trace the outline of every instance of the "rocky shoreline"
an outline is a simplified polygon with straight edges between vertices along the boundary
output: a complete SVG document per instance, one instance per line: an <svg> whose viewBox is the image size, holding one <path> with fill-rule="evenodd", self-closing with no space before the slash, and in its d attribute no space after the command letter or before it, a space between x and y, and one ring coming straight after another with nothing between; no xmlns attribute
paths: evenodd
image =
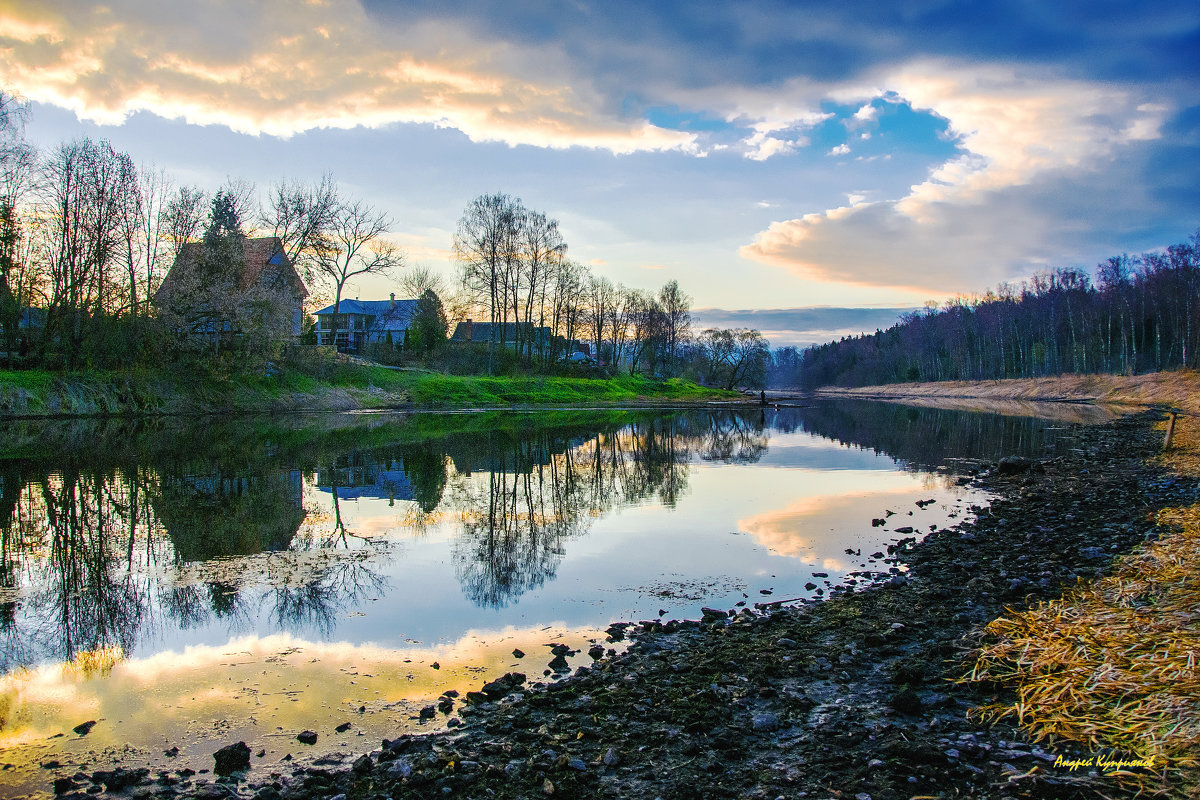
<svg viewBox="0 0 1200 800"><path fill-rule="evenodd" d="M116 770L62 777L55 784L56 795L81 800L88 797L403 798L465 797L794 798L1033 797L1078 798L1127 794L1115 780L1087 767L1072 769L1055 761L1096 756L1070 746L1031 746L1013 727L980 723L966 712L995 699L990 687L953 682L969 671L983 626L1006 608L1060 596L1064 586L1104 573L1112 558L1157 535L1154 511L1197 501L1197 482L1167 473L1152 460L1162 441L1149 414L1082 429L1078 448L1050 459L957 467L998 498L972 521L900 541L878 560L872 579L851 590L840 586L824 601L777 607L771 603L708 611L703 621L649 621L610 627L610 637L635 639L626 653L606 656L597 648L595 665L549 685L530 687L516 674L462 698L448 697L429 711L454 726L439 734L400 736L343 768L258 766L237 771L250 752L227 753L222 769L232 776Z"/></svg>

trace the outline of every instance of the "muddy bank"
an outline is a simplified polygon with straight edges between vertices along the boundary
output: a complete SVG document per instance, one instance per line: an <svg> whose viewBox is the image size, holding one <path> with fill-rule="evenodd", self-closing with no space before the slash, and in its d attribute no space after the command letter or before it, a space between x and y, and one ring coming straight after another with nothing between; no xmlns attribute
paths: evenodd
<svg viewBox="0 0 1200 800"><path fill-rule="evenodd" d="M428 714L454 727L440 735L400 737L351 762L292 769L285 763L263 764L239 749L225 754L234 776L106 771L61 776L54 787L61 796L89 798L102 786L113 796L406 798L410 797L801 797L908 798L916 796L1071 797L1119 796L1123 790L1106 776L1054 765L1057 758L1084 759L1094 755L1069 747L1031 747L1009 726L987 727L968 718L967 709L993 700L988 688L952 682L969 670L980 629L1008 606L1059 596L1064 585L1103 573L1113 557L1158 534L1152 516L1159 508L1196 501L1196 481L1179 479L1149 462L1162 440L1145 416L1083 430L1077 450L1038 462L962 465L964 475L999 497L975 522L935 531L921 541L910 531L887 552L864 553L856 591L838 590L825 602L771 610L774 596L749 597L741 608L712 610L702 622L651 620L610 628L612 639L635 638L628 652L607 658L549 686L531 688L517 676L429 707ZM528 677L541 682L551 652L526 657Z"/></svg>

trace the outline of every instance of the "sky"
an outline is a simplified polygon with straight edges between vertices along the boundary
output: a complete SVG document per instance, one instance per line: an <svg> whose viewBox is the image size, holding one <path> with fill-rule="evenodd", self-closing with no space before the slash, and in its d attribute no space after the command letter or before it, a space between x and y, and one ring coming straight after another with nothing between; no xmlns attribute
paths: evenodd
<svg viewBox="0 0 1200 800"><path fill-rule="evenodd" d="M1194 0L1133 2L885 0L874 2L805 2L468 0L456 3L384 0L194 0L184 5L150 0L0 0L0 85L31 101L26 136L44 148L82 136L100 137L177 180L213 191L231 176L266 188L282 179L315 180L330 171L347 194L372 202L393 216L393 236L414 262L453 275L452 235L464 207L480 193L505 192L559 220L572 257L615 281L648 290L675 279L692 298L698 319L761 328L776 346L807 343L888 325L902 310L988 289L1057 266L1091 267L1110 254L1142 252L1185 240L1200 227L1200 9ZM366 282L354 287L364 299L388 294L387 284Z"/></svg>

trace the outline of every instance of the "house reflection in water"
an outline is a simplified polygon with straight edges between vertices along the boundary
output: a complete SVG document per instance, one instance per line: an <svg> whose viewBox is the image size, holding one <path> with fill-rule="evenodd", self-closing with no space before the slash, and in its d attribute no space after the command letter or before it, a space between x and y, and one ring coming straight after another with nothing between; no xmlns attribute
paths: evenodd
<svg viewBox="0 0 1200 800"><path fill-rule="evenodd" d="M241 556L288 549L305 516L302 500L302 477L299 469L283 470L251 475L227 473L219 469L207 474L162 475L159 491L152 502L156 515L172 541L178 562L204 561L218 557Z"/></svg>

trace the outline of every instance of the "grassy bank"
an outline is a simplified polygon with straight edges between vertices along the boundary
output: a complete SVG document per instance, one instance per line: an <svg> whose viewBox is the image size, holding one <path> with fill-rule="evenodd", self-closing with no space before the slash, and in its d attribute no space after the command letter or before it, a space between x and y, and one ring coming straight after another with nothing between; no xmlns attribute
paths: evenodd
<svg viewBox="0 0 1200 800"><path fill-rule="evenodd" d="M1194 797L1200 794L1200 716L1200 675L1195 664L1200 635L1196 609L1200 599L1200 504L1160 510L1156 522L1167 532L1161 538L1114 562L1111 575L1073 587L1063 598L1020 611L1013 609L987 626L992 642L983 649L971 678L1013 688L1015 699L985 707L982 716L1016 722L1036 741L1072 740L1096 752L1117 752L1150 768L1122 770L1118 777L1131 786L1176 797ZM1184 419L1177 429L1173 448L1162 455L1161 464L1187 481L1200 476L1200 436L1194 419Z"/></svg>
<svg viewBox="0 0 1200 800"><path fill-rule="evenodd" d="M659 381L639 376L622 375L607 380L541 376L494 377L452 376L431 372L343 364L325 371L321 378L293 369L284 369L273 375L221 375L147 370L71 373L36 371L0 371L0 417L81 415L177 414L353 410L357 409L499 407L529 405L634 404L647 403L692 402L737 398L734 394L675 379Z"/></svg>
<svg viewBox="0 0 1200 800"><path fill-rule="evenodd" d="M890 399L933 398L968 398L1001 401L1050 401L1091 402L1138 406L1173 406L1200 414L1200 372L1189 370L1175 370L1134 376L1101 374L1087 375L1064 375L1031 379L1017 379L968 382L953 381L925 383L906 383L850 388L827 386L817 390L818 395Z"/></svg>

